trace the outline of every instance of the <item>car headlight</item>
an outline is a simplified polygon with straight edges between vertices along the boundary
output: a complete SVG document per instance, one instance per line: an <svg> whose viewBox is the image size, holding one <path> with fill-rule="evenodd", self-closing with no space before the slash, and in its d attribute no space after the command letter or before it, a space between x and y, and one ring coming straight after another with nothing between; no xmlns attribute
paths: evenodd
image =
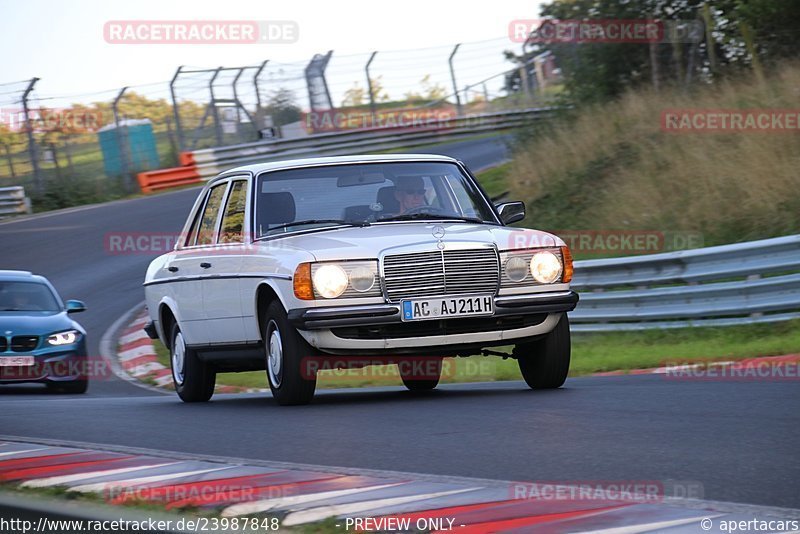
<svg viewBox="0 0 800 534"><path fill-rule="evenodd" d="M562 272L562 264L559 258L551 252L547 251L535 253L530 261L530 270L533 277L537 282L544 284L549 284L557 281Z"/></svg>
<svg viewBox="0 0 800 534"><path fill-rule="evenodd" d="M68 331L62 332L51 335L46 339L49 345L57 346L70 345L76 342L81 333L75 330L70 330Z"/></svg>
<svg viewBox="0 0 800 534"><path fill-rule="evenodd" d="M329 264L320 266L313 274L312 278L315 291L320 295L326 298L335 298L341 295L346 290L348 283L348 277L344 270L338 265Z"/></svg>
<svg viewBox="0 0 800 534"><path fill-rule="evenodd" d="M370 268L363 266L359 266L350 271L349 276L349 281L352 288L356 291L362 293L370 290L374 286L375 280L375 274Z"/></svg>
<svg viewBox="0 0 800 534"><path fill-rule="evenodd" d="M505 268L505 273L508 279L514 282L520 282L524 280L528 274L529 266L528 262L526 262L524 258L517 256L512 256L506 261Z"/></svg>

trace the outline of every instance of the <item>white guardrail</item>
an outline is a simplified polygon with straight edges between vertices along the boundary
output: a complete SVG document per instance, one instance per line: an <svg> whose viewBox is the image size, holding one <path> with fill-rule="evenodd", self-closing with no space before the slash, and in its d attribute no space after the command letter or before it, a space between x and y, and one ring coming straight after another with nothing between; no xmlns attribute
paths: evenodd
<svg viewBox="0 0 800 534"><path fill-rule="evenodd" d="M782 237L700 249L624 258L576 261L572 286L580 295L580 303L570 315L571 329L577 332L632 330L697 326L716 326L783 321L800 317L800 234Z"/></svg>
<svg viewBox="0 0 800 534"><path fill-rule="evenodd" d="M494 133L522 126L532 120L552 116L559 108L543 107L504 112L470 115L457 118L434 120L411 126L403 125L388 127L364 129L309 135L301 138L271 140L192 151L181 156L190 160L202 178L210 178L223 171L237 166L278 160L331 155L349 155L390 150L407 149L442 142L453 141L471 136Z"/></svg>
<svg viewBox="0 0 800 534"><path fill-rule="evenodd" d="M25 196L25 192L23 186L13 186L11 187L0 187L0 218L24 214L28 214L32 213L31 203L30 199Z"/></svg>

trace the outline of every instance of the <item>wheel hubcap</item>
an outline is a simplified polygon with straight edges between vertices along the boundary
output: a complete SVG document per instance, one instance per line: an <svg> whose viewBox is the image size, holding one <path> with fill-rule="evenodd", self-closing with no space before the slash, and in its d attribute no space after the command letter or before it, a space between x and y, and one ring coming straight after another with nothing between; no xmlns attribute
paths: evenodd
<svg viewBox="0 0 800 534"><path fill-rule="evenodd" d="M271 321L267 328L269 333L267 350L267 369L269 380L274 387L280 387L282 379L282 366L283 354L281 337L275 321Z"/></svg>
<svg viewBox="0 0 800 534"><path fill-rule="evenodd" d="M186 348L184 339L181 333L179 331L174 340L171 359L173 378L177 386L183 384L184 380L184 371Z"/></svg>

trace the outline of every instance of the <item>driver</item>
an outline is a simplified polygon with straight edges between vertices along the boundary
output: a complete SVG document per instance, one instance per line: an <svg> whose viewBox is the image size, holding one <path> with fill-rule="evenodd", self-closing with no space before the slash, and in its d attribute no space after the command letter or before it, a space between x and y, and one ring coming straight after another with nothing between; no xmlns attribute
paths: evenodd
<svg viewBox="0 0 800 534"><path fill-rule="evenodd" d="M411 210L426 205L425 195L426 191L423 178L418 176L408 176L404 177L398 177L395 186L394 195L399 204L400 208L399 214L404 214Z"/></svg>

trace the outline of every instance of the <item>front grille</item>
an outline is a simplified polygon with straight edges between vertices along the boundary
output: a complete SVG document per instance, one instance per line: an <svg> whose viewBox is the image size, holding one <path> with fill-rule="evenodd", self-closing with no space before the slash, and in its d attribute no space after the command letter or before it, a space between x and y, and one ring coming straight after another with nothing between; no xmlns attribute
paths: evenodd
<svg viewBox="0 0 800 534"><path fill-rule="evenodd" d="M39 338L36 336L14 336L11 340L11 350L15 352L21 352L32 351L37 347Z"/></svg>
<svg viewBox="0 0 800 534"><path fill-rule="evenodd" d="M510 330L532 326L540 324L547 318L547 314L536 314L532 315L473 318L459 318L409 322L357 327L344 327L332 329L333 334L340 338L372 340L379 339L389 339L459 334Z"/></svg>
<svg viewBox="0 0 800 534"><path fill-rule="evenodd" d="M496 251L492 247L479 249L452 250L394 255L384 257L384 273L387 295L390 301L397 301L401 299L450 294L485 293L496 294L499 277L499 263Z"/></svg>
<svg viewBox="0 0 800 534"><path fill-rule="evenodd" d="M0 352L5 352L7 349L8 348L7 343L7 339L4 337L0 336Z"/></svg>

